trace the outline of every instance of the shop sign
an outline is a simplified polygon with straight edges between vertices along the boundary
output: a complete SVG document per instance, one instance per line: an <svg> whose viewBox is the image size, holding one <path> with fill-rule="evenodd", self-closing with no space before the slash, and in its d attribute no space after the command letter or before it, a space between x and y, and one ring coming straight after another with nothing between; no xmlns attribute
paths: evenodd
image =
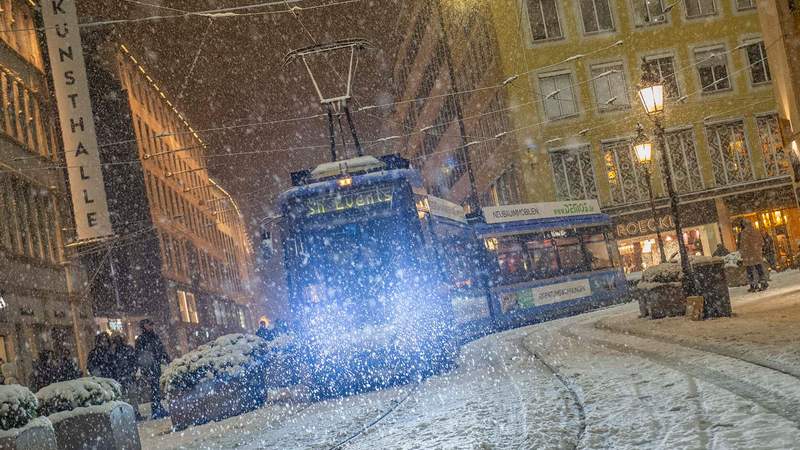
<svg viewBox="0 0 800 450"><path fill-rule="evenodd" d="M672 216L666 215L657 218L642 219L621 223L616 225L616 231L617 237L622 239L632 237L653 234L660 231L670 230L674 229L674 222Z"/></svg>
<svg viewBox="0 0 800 450"><path fill-rule="evenodd" d="M483 208L486 222L490 224L504 223L517 221L539 219L576 216L583 215L597 214L601 213L599 203L595 200L579 200L581 201L558 202L550 202L526 204L514 205L507 205Z"/></svg>
<svg viewBox="0 0 800 450"><path fill-rule="evenodd" d="M88 87L88 81L82 48L75 0L42 1L42 11L53 78L53 87L59 116L77 234L79 241L108 237L112 232L100 157Z"/></svg>
<svg viewBox="0 0 800 450"><path fill-rule="evenodd" d="M433 196L428 196L427 199L430 212L435 216L437 216L463 223L467 223L464 209L461 205Z"/></svg>

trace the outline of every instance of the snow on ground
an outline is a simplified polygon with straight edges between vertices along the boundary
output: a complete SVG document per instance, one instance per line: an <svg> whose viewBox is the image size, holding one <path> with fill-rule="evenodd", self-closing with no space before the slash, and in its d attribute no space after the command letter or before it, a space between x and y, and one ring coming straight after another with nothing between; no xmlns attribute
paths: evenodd
<svg viewBox="0 0 800 450"><path fill-rule="evenodd" d="M613 448L794 448L800 440L800 380L791 375L800 374L800 351L795 348L800 339L800 272L775 275L769 291L750 295L740 288L732 290L735 318L697 322L679 318L656 321L638 319L638 308L631 304L491 336L465 346L459 368L445 376L432 378L419 386L402 387L311 405L271 405L246 415L170 434L169 421L147 422L141 426L143 448L233 448L318 449L331 448L390 410L394 411L343 447L355 449L390 449ZM562 378L555 376L543 362L554 368ZM573 389L580 403L575 401L567 387Z"/></svg>

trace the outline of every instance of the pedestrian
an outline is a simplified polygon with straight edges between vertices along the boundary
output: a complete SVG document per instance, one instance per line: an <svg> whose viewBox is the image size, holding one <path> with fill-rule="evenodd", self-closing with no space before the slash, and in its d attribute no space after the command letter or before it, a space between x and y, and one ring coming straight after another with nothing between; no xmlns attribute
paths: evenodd
<svg viewBox="0 0 800 450"><path fill-rule="evenodd" d="M722 257L726 256L730 253L729 252L723 243L718 243L718 244L715 250L712 255L712 256L717 257Z"/></svg>
<svg viewBox="0 0 800 450"><path fill-rule="evenodd" d="M768 285L763 267L763 238L748 220L742 219L740 223L741 230L739 234L738 242L742 263L746 268L748 278L750 286L749 292L761 291L767 289Z"/></svg>
<svg viewBox="0 0 800 450"><path fill-rule="evenodd" d="M267 323L264 319L259 322L259 327L255 334L259 337L265 340L269 340L271 334L269 328L267 327Z"/></svg>
<svg viewBox="0 0 800 450"><path fill-rule="evenodd" d="M89 353L87 360L87 367L90 375L93 376L107 378L114 378L114 363L112 359L111 348L111 343L109 335L105 332L101 332L95 336L95 346Z"/></svg>
<svg viewBox="0 0 800 450"><path fill-rule="evenodd" d="M165 418L168 414L161 403L161 392L159 379L161 375L161 364L165 364L169 362L169 357L161 340L154 330L154 323L149 319L143 319L140 323L141 334L137 337L135 347L137 358L137 364L141 371L143 379L150 391L152 404L152 419Z"/></svg>
<svg viewBox="0 0 800 450"><path fill-rule="evenodd" d="M769 233L765 231L762 231L763 249L764 258L765 260L773 271L777 272L777 268L776 249L772 238Z"/></svg>
<svg viewBox="0 0 800 450"><path fill-rule="evenodd" d="M137 361L136 354L136 350L126 342L125 338L122 334L116 333L111 338L111 359L113 363L114 373L113 377L122 387L123 398L134 407L137 420L141 420L141 416L139 411L138 390L136 384Z"/></svg>

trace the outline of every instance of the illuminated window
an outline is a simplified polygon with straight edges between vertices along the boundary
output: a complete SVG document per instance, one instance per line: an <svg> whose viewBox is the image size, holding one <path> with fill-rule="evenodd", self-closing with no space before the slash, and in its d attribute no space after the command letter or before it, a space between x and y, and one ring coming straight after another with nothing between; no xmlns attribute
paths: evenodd
<svg viewBox="0 0 800 450"><path fill-rule="evenodd" d="M181 320L186 323L199 323L199 319L195 297L193 293L177 290L178 304L181 316Z"/></svg>

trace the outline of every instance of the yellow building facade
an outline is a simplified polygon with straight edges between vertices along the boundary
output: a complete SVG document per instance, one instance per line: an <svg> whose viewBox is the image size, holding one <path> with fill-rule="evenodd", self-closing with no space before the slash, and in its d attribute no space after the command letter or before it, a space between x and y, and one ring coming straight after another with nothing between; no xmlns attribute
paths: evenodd
<svg viewBox="0 0 800 450"><path fill-rule="evenodd" d="M772 236L781 263L789 265L797 251L798 220L787 155L782 142L767 55L771 43L763 39L755 0L499 0L491 2L503 73L517 79L508 86L509 107L518 148L524 202L567 201L594 197L614 220L627 271L637 271L658 261L654 237L656 225L665 231L672 228L659 159L667 154L681 199L686 241L693 253L711 254L720 242L729 250L734 250L737 218L748 218ZM653 127L639 101L636 86L640 79L643 60L651 64L664 80L668 98L664 123L666 130L664 153L657 154L651 177L658 208L655 219L649 209L645 171L631 148L639 122L652 137ZM676 239L667 232L667 254L677 251Z"/></svg>

